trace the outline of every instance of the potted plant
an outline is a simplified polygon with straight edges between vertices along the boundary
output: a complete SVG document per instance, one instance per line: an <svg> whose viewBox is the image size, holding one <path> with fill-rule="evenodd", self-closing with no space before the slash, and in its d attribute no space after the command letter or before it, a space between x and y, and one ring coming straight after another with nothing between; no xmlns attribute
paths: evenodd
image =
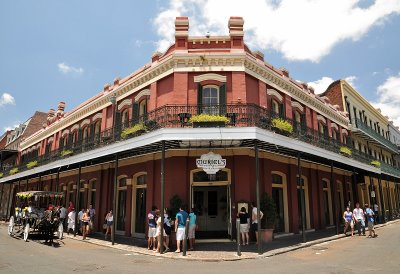
<svg viewBox="0 0 400 274"><path fill-rule="evenodd" d="M25 166L29 169L30 169L34 167L38 166L38 162L36 161L32 161L30 162Z"/></svg>
<svg viewBox="0 0 400 274"><path fill-rule="evenodd" d="M12 168L9 172L10 175L14 175L14 174L18 173L19 170L18 167L14 167L16 168Z"/></svg>
<svg viewBox="0 0 400 274"><path fill-rule="evenodd" d="M343 147L340 147L340 153L343 155L350 157L352 154L352 153L351 149L345 146L341 146Z"/></svg>
<svg viewBox="0 0 400 274"><path fill-rule="evenodd" d="M271 122L272 126L277 132L286 136L287 136L293 133L293 126L287 121L281 118L273 118Z"/></svg>
<svg viewBox="0 0 400 274"><path fill-rule="evenodd" d="M73 154L73 151L71 150L66 149L68 150L63 150L61 153L61 157L65 157Z"/></svg>
<svg viewBox="0 0 400 274"><path fill-rule="evenodd" d="M131 137L135 135L138 135L145 132L147 129L146 125L144 123L140 123L128 128L126 128L124 129L121 134L121 138L124 139Z"/></svg>
<svg viewBox="0 0 400 274"><path fill-rule="evenodd" d="M225 127L225 126L230 120L225 116L219 115L203 114L205 113L202 114L193 116L189 119L189 123L192 123L194 128L207 127Z"/></svg>
<svg viewBox="0 0 400 274"><path fill-rule="evenodd" d="M1 178L5 175L3 173L0 173L0 178Z"/></svg>
<svg viewBox="0 0 400 274"><path fill-rule="evenodd" d="M261 220L261 234L263 242L271 242L273 237L273 231L275 226L276 218L277 218L276 205L274 201L270 195L268 193L264 192L261 197L260 202L260 209L263 213L264 215L262 219Z"/></svg>
<svg viewBox="0 0 400 274"><path fill-rule="evenodd" d="M373 162L372 160L370 164L378 168L382 167L381 166L381 163L379 161L375 160L373 160Z"/></svg>

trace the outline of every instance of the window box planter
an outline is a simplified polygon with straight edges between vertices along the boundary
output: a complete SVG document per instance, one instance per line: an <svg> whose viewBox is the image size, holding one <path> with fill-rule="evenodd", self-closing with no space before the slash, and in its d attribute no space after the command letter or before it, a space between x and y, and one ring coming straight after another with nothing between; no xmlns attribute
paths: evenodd
<svg viewBox="0 0 400 274"><path fill-rule="evenodd" d="M350 148L343 146L341 147L340 148L340 153L345 156L350 157L352 154L352 152Z"/></svg>
<svg viewBox="0 0 400 274"><path fill-rule="evenodd" d="M19 169L16 167L14 168L12 168L9 172L10 175L14 175L14 174L18 173Z"/></svg>
<svg viewBox="0 0 400 274"><path fill-rule="evenodd" d="M370 164L378 168L382 167L381 166L381 163L379 161L375 160L373 162L372 160Z"/></svg>
<svg viewBox="0 0 400 274"><path fill-rule="evenodd" d="M38 162L36 161L32 161L30 162L25 166L29 169L30 169L34 167L38 166Z"/></svg>
<svg viewBox="0 0 400 274"><path fill-rule="evenodd" d="M139 123L132 127L127 128L122 131L121 136L122 139L126 139L134 136L139 135L145 132L146 132L147 128L144 123Z"/></svg>
<svg viewBox="0 0 400 274"><path fill-rule="evenodd" d="M73 154L73 151L71 150L63 150L61 153L61 157L66 157Z"/></svg>
<svg viewBox="0 0 400 274"><path fill-rule="evenodd" d="M201 114L192 117L189 119L189 123L192 123L194 128L207 127L225 127L228 122L229 124L230 120L226 116L216 115L205 114Z"/></svg>
<svg viewBox="0 0 400 274"><path fill-rule="evenodd" d="M276 132L283 135L288 136L292 134L293 132L293 126L287 121L283 119L279 118L273 118L271 122L272 127L274 130Z"/></svg>
<svg viewBox="0 0 400 274"><path fill-rule="evenodd" d="M5 175L3 173L0 173L0 178L1 178Z"/></svg>

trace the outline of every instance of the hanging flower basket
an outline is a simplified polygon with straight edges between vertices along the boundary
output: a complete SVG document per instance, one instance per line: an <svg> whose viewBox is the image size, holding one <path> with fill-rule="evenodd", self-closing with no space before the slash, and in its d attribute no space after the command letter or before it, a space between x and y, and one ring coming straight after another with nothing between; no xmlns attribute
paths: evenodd
<svg viewBox="0 0 400 274"><path fill-rule="evenodd" d="M61 157L65 157L73 154L73 151L71 150L63 150L61 153Z"/></svg>
<svg viewBox="0 0 400 274"><path fill-rule="evenodd" d="M138 134L144 133L147 129L146 125L143 123L139 123L132 127L128 128L126 128L122 131L121 136L122 139L125 139Z"/></svg>
<svg viewBox="0 0 400 274"><path fill-rule="evenodd" d="M0 173L0 178L1 178L5 175L3 173Z"/></svg>
<svg viewBox="0 0 400 274"><path fill-rule="evenodd" d="M29 169L30 169L34 167L38 166L38 162L36 161L32 161L30 162L25 166Z"/></svg>
<svg viewBox="0 0 400 274"><path fill-rule="evenodd" d="M14 175L14 174L18 173L19 169L16 167L14 168L12 168L9 172L10 175Z"/></svg>
<svg viewBox="0 0 400 274"><path fill-rule="evenodd" d="M343 146L341 147L340 148L340 153L346 156L351 156L352 154L352 152L350 148Z"/></svg>
<svg viewBox="0 0 400 274"><path fill-rule="evenodd" d="M189 123L192 123L194 128L207 127L225 127L226 124L230 122L230 121L227 117L220 115L201 114L193 116L189 119Z"/></svg>
<svg viewBox="0 0 400 274"><path fill-rule="evenodd" d="M293 133L293 126L287 121L283 119L279 118L273 118L271 122L273 128L279 133L287 136Z"/></svg>
<svg viewBox="0 0 400 274"><path fill-rule="evenodd" d="M370 164L378 168L382 167L381 166L381 163L379 161L375 160L373 160L373 162L372 160Z"/></svg>

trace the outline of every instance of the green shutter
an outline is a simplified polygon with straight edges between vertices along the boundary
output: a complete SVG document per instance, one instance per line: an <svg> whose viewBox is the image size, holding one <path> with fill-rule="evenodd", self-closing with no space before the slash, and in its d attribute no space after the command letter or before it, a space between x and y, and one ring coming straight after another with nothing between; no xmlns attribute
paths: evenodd
<svg viewBox="0 0 400 274"><path fill-rule="evenodd" d="M226 85L224 84L220 87L219 92L219 99L220 111L220 115L225 115L227 111L226 110L226 105L227 101L226 94Z"/></svg>
<svg viewBox="0 0 400 274"><path fill-rule="evenodd" d="M121 114L120 112L116 112L115 115L115 121L114 136L116 137L120 135L121 129Z"/></svg>
<svg viewBox="0 0 400 274"><path fill-rule="evenodd" d="M65 148L70 149L72 147L73 135L72 133L69 133L67 139L68 137L67 142L67 147Z"/></svg>
<svg viewBox="0 0 400 274"><path fill-rule="evenodd" d="M307 129L306 118L306 115L303 113L302 115L301 113L301 129L304 133Z"/></svg>
<svg viewBox="0 0 400 274"><path fill-rule="evenodd" d="M282 103L280 104L279 105L279 117L283 118L287 117L285 115L284 104Z"/></svg>
<svg viewBox="0 0 400 274"><path fill-rule="evenodd" d="M78 132L78 136L77 145L81 145L82 144L83 136L83 129L81 128L79 128Z"/></svg>
<svg viewBox="0 0 400 274"><path fill-rule="evenodd" d="M139 121L139 104L138 102L134 102L132 106L132 125L134 125L138 123Z"/></svg>
<svg viewBox="0 0 400 274"><path fill-rule="evenodd" d="M95 124L90 124L90 126L89 131L90 129L89 135L90 133L89 137L90 135L89 139L89 142L93 142L95 137Z"/></svg>
<svg viewBox="0 0 400 274"><path fill-rule="evenodd" d="M197 113L200 114L201 114L203 109L202 104L202 98L203 88L199 82L198 86L197 101Z"/></svg>
<svg viewBox="0 0 400 274"><path fill-rule="evenodd" d="M64 137L60 137L59 142L59 150L62 151L64 147Z"/></svg>

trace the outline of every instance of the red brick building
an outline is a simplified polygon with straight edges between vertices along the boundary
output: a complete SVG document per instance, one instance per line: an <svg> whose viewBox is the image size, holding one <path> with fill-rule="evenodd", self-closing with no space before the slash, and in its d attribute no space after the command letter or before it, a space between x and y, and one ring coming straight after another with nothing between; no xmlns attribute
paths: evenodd
<svg viewBox="0 0 400 274"><path fill-rule="evenodd" d="M273 197L277 207L276 233L300 232L302 224L302 209L305 213L304 229L322 229L339 223L345 205L360 200L358 188L369 178L377 178L383 172L378 168L370 165L370 159L354 152L353 156L340 153L342 147L353 147L347 112L331 104L329 98L315 95L312 88L291 78L287 69L274 67L266 62L262 53L251 51L244 42L243 18L231 17L229 21L229 36L189 37L189 18L177 17L175 24L175 43L164 53L155 53L148 64L124 78L116 78L112 84L106 84L103 91L69 112L64 114L64 103L60 103L57 110L48 111L47 126L22 142L19 151L19 173L0 178L1 183L12 184L16 190L36 189L64 191L66 197L64 202L75 201L78 207L86 207L92 202L98 214L96 229L102 227L103 217L112 207L116 213L116 232L135 237L144 237L146 229L146 213L154 205L160 207L164 197L164 207L170 207L170 199L176 194L190 207L197 207L200 231L219 233L228 237L234 229L234 220L239 207L256 200L257 181L260 193L267 192ZM208 174L196 163L203 156L221 163L219 172ZM398 208L398 186L395 184L392 209ZM220 121L209 124L199 123L196 119L215 119L216 115ZM400 177L388 172L386 179L394 184ZM32 169L25 168L26 163L38 159L39 165ZM305 199L304 206L299 202L302 192ZM205 118L199 114L210 115Z"/></svg>

